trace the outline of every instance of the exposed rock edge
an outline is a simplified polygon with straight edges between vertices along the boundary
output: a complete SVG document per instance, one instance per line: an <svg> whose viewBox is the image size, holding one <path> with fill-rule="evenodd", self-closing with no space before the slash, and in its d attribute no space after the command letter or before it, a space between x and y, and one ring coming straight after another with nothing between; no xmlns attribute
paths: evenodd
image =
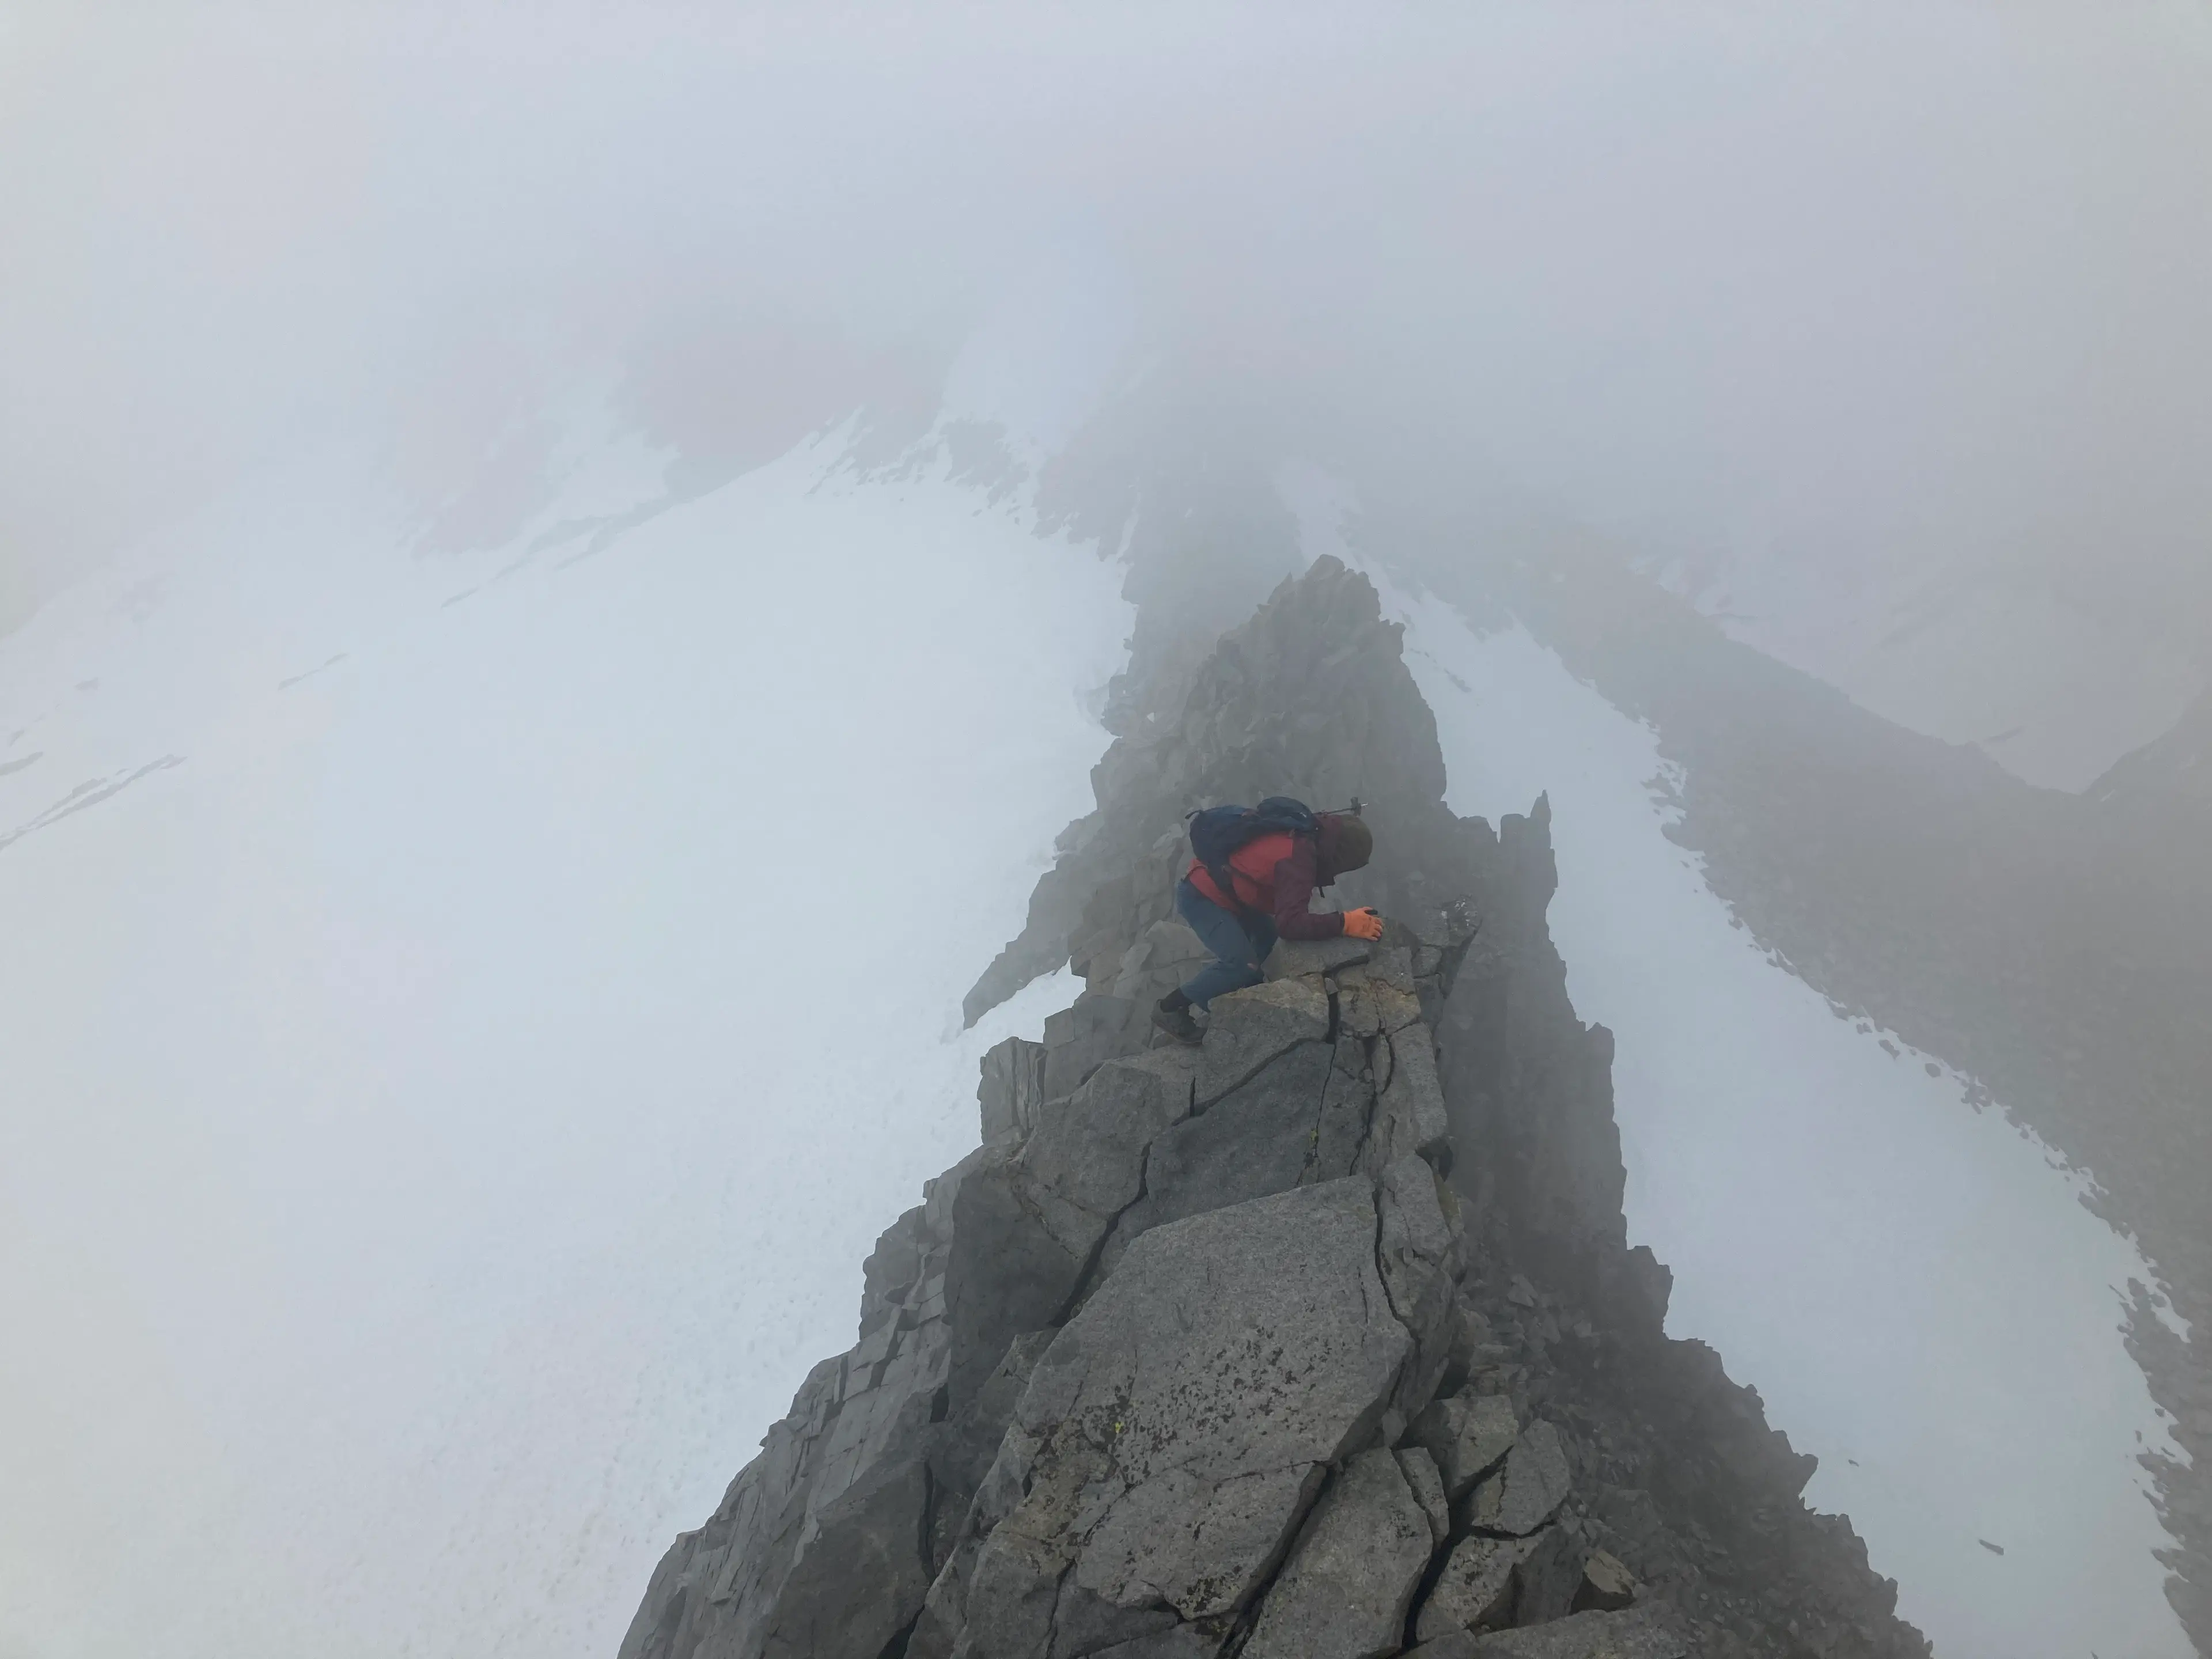
<svg viewBox="0 0 2212 1659"><path fill-rule="evenodd" d="M1665 1268L1626 1243L1607 1034L1576 1019L1543 919L1555 883L1544 808L1492 827L1449 813L1434 727L1366 580L1324 559L1223 639L1167 710L1121 737L1096 772L1099 810L1071 830L1036 915L1077 918L1061 942L1087 987L1035 1044L1015 1039L992 1052L979 1093L983 1141L886 1232L868 1261L858 1342L815 1370L708 1522L668 1551L622 1646L621 1659L1382 1659L1393 1654L1924 1655L1846 1522L1808 1512L1799 1495L1812 1471L1706 1347L1664 1337ZM1341 890L1394 918L1381 945L1279 951L1268 985L1217 1000L1202 1048L1152 1048L1147 1004L1188 973L1197 947L1170 908L1184 811L1279 791L1328 806L1359 795L1377 832L1378 860Z"/></svg>

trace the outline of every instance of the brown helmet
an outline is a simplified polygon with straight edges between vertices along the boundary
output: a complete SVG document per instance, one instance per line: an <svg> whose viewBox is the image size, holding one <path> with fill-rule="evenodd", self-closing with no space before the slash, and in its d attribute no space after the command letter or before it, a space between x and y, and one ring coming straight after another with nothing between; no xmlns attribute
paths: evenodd
<svg viewBox="0 0 2212 1659"><path fill-rule="evenodd" d="M1321 814L1318 858L1324 886L1335 877L1364 866L1370 860L1374 843L1370 830L1359 817L1346 813Z"/></svg>

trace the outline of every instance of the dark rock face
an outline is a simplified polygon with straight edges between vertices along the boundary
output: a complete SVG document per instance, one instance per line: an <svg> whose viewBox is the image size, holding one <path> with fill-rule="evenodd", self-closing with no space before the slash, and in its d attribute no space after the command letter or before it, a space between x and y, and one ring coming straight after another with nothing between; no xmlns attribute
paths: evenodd
<svg viewBox="0 0 2212 1659"><path fill-rule="evenodd" d="M1810 1470L1705 1348L1664 1339L1665 1270L1625 1246L1605 1034L1576 1021L1542 921L1553 878L1543 813L1492 830L1446 811L1433 728L1365 581L1323 560L1196 665L1177 711L1125 735L1098 769L1099 810L1072 835L1026 959L1071 952L1087 988L1038 1045L1011 1040L987 1059L979 1095L983 1141L887 1232L867 1264L859 1342L817 1370L707 1524L679 1538L654 1574L621 1659L1378 1659L1403 1651L1585 1656L1924 1655L1845 1523L1808 1514L1798 1495ZM1153 1047L1147 1008L1199 956L1170 902L1190 805L1280 791L1327 804L1360 795L1382 853L1344 892L1393 918L1384 941L1280 949L1263 985L1215 1000L1201 1047ZM1078 917L1074 939L1048 938L1053 915Z"/></svg>

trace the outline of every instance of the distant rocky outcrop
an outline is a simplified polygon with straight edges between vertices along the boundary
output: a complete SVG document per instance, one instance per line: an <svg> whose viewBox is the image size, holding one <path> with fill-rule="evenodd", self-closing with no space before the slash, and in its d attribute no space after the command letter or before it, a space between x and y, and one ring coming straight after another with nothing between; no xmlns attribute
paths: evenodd
<svg viewBox="0 0 2212 1659"><path fill-rule="evenodd" d="M1799 1496L1811 1471L1705 1347L1663 1336L1666 1270L1625 1242L1607 1033L1576 1020L1542 918L1555 882L1544 811L1492 827L1448 812L1435 732L1366 581L1327 559L1278 592L1118 740L1097 774L1099 810L1073 830L1024 937L985 982L983 1002L1070 958L1086 988L1036 1043L1011 1039L985 1060L979 1146L885 1233L867 1264L858 1343L817 1368L710 1519L668 1551L623 1645L621 1659L1376 1659L1411 1650L1437 1658L1925 1654L1845 1522L1810 1514ZM1201 1047L1155 1046L1147 1009L1200 955L1170 907L1187 809L1280 790L1329 806L1362 798L1380 854L1344 890L1393 918L1384 940L1279 947L1264 984L1216 1000Z"/></svg>

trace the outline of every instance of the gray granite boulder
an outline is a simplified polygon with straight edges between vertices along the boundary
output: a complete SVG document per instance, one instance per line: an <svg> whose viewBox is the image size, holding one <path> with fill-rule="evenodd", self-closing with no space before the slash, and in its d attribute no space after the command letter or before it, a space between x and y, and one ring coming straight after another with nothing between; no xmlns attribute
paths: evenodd
<svg viewBox="0 0 2212 1659"><path fill-rule="evenodd" d="M1010 1036L989 1051L982 1059L978 1091L981 1140L984 1145L1017 1145L1027 1136L1034 1124L1036 1109L1043 1101L1044 1064L1048 1051L1042 1044Z"/></svg>
<svg viewBox="0 0 2212 1659"><path fill-rule="evenodd" d="M1427 1024L1417 1022L1378 1039L1377 1048L1388 1049L1388 1079L1378 1099L1367 1153L1367 1168L1378 1172L1402 1157L1417 1154L1445 1169L1450 1160L1450 1128L1437 1066L1434 1041Z"/></svg>
<svg viewBox="0 0 2212 1659"><path fill-rule="evenodd" d="M1572 1476L1557 1428L1547 1421L1538 1420L1523 1431L1498 1471L1477 1486L1468 1506L1468 1522L1474 1530L1503 1536L1522 1537L1533 1533L1552 1518L1570 1492Z"/></svg>
<svg viewBox="0 0 2212 1659"><path fill-rule="evenodd" d="M970 1409L932 1426L927 1436L927 1460L938 1498L948 1493L973 1493L994 1463L1007 1425L1037 1361L1048 1346L1054 1334L1048 1330L1025 1334L1013 1340L1006 1354L977 1391ZM934 1517L938 1532L952 1531L963 1517L939 1502Z"/></svg>
<svg viewBox="0 0 2212 1659"><path fill-rule="evenodd" d="M1394 1310L1414 1339L1417 1351L1404 1372L1393 1406L1408 1418L1425 1408L1447 1369L1455 1334L1455 1284L1460 1267L1460 1231L1456 1224L1457 1199L1443 1185L1435 1169L1423 1158L1408 1155L1384 1169L1378 1182L1377 1262Z"/></svg>
<svg viewBox="0 0 2212 1659"><path fill-rule="evenodd" d="M1132 999L1110 996L1085 996L1070 1007L1048 1017L1043 1031L1047 1053L1042 1083L1043 1094L1048 1098L1057 1098L1074 1091L1105 1060L1144 1045L1130 1041L1131 1028L1150 1018Z"/></svg>
<svg viewBox="0 0 2212 1659"><path fill-rule="evenodd" d="M915 1614L930 1585L921 1527L930 1486L925 1461L912 1457L876 1466L819 1513L807 1554L807 1570L788 1581L762 1644L764 1659L826 1659L827 1655L872 1659ZM854 1595L855 1585L867 1586L866 1595Z"/></svg>
<svg viewBox="0 0 2212 1659"><path fill-rule="evenodd" d="M1318 1501L1282 1571L1263 1600L1252 1636L1243 1651L1247 1659L1378 1659L1401 1646L1409 1604L1435 1547L1429 1516L1392 1453L1380 1449L1352 1458Z"/></svg>
<svg viewBox="0 0 2212 1659"><path fill-rule="evenodd" d="M1300 1179L1308 1182L1341 1178L1357 1170L1373 1115L1376 1088L1368 1045L1356 1037L1340 1033L1334 1048L1331 1069L1311 1139L1306 1169Z"/></svg>
<svg viewBox="0 0 2212 1659"><path fill-rule="evenodd" d="M1637 1580L1626 1565L1609 1552L1601 1549L1593 1553L1585 1562L1573 1603L1573 1611L1618 1611L1632 1605L1638 1589Z"/></svg>
<svg viewBox="0 0 2212 1659"><path fill-rule="evenodd" d="M1280 1054L1229 1095L1161 1134L1151 1148L1144 1200L1129 1213L1122 1231L1126 1239L1161 1224L1299 1186L1306 1175L1333 1073L1333 1052L1326 1044L1302 1043Z"/></svg>
<svg viewBox="0 0 2212 1659"><path fill-rule="evenodd" d="M1023 1495L983 1545L967 1595L968 1642L977 1655L1042 1654L1060 1577L1070 1569L1082 1589L1125 1608L1170 1605L1185 1620L1220 1616L1241 1608L1275 1564L1331 1463L1372 1435L1412 1342L1390 1310L1374 1262L1376 1205L1368 1182L1350 1179L1281 1194L1172 1223L1142 1236L1037 1364L1000 1457Z"/></svg>
<svg viewBox="0 0 2212 1659"><path fill-rule="evenodd" d="M1669 1620L1654 1610L1638 1608L1619 1612L1587 1612L1542 1625L1485 1635L1474 1643L1470 1659L1690 1659L1692 1646Z"/></svg>
<svg viewBox="0 0 2212 1659"><path fill-rule="evenodd" d="M1478 1536L1466 1538L1454 1547L1420 1611L1416 1632L1423 1643L1455 1633L1508 1623L1512 1616L1516 1569L1535 1547L1533 1540Z"/></svg>
<svg viewBox="0 0 2212 1659"><path fill-rule="evenodd" d="M1173 1610L1164 1607L1124 1608L1083 1588L1072 1576L1061 1579L1054 1613L1048 1659L1075 1659L1166 1634L1178 1628L1180 1622Z"/></svg>
<svg viewBox="0 0 2212 1659"><path fill-rule="evenodd" d="M1339 982L1340 1017L1343 1028L1364 1037L1371 1038L1385 1032L1401 1030L1424 1018L1420 1002L1417 994L1361 972L1346 975Z"/></svg>
<svg viewBox="0 0 2212 1659"><path fill-rule="evenodd" d="M1503 1461L1520 1437L1520 1426L1509 1399L1464 1390L1455 1395L1432 1402L1413 1423L1412 1437L1432 1455L1449 1499L1455 1502Z"/></svg>
<svg viewBox="0 0 2212 1659"><path fill-rule="evenodd" d="M1161 1134L1188 1116L1197 1061L1187 1048L1177 1046L1105 1061L1072 1097L1042 1105L1036 1113L1036 1127L1021 1155L1021 1168L1048 1223L1088 1253L1109 1223L1142 1192L1148 1148Z"/></svg>
<svg viewBox="0 0 2212 1659"><path fill-rule="evenodd" d="M1331 1031L1329 999L1316 983L1301 978L1268 982L1215 998L1209 1007L1194 1103L1202 1109L1241 1085L1277 1058L1299 1043L1326 1042Z"/></svg>
<svg viewBox="0 0 2212 1659"><path fill-rule="evenodd" d="M1534 1546L1516 1570L1513 1623L1517 1626L1534 1626L1564 1618L1575 1610L1574 1599L1582 1582L1588 1549L1577 1534L1561 1526L1545 1526L1527 1540Z"/></svg>
<svg viewBox="0 0 2212 1659"><path fill-rule="evenodd" d="M1430 1522L1433 1540L1441 1544L1450 1534L1450 1517L1449 1504L1435 1460L1424 1447L1416 1446L1400 1449L1395 1453L1408 1486Z"/></svg>
<svg viewBox="0 0 2212 1659"><path fill-rule="evenodd" d="M1221 1638L1188 1625L1181 1625L1097 1651L1097 1659L1209 1659L1221 1650ZM1055 1650L1051 1659L1066 1659Z"/></svg>
<svg viewBox="0 0 2212 1659"><path fill-rule="evenodd" d="M1378 1237L1378 1262L1395 1308L1409 1328L1418 1332L1443 1332L1451 1316L1457 1262L1458 1231L1447 1210L1456 1211L1458 1200L1441 1183L1434 1168L1418 1156L1404 1157L1386 1167L1378 1176L1382 1228Z"/></svg>
<svg viewBox="0 0 2212 1659"><path fill-rule="evenodd" d="M1148 1150L1161 1133L1188 1115L1196 1060L1179 1046L1106 1060L1072 1095L1036 1105L1028 1139L1017 1149L988 1145L960 1166L951 1203L951 1249L946 1279L951 1353L951 1398L963 1402L1017 1335L1051 1324L1063 1316L1115 1218L1141 1193Z"/></svg>
<svg viewBox="0 0 2212 1659"><path fill-rule="evenodd" d="M1366 963L1373 947L1369 942L1340 935L1316 940L1278 940L1263 965L1263 972L1269 980L1331 975L1349 966Z"/></svg>
<svg viewBox="0 0 2212 1659"><path fill-rule="evenodd" d="M1090 1237L1071 1233L1065 1214L1058 1229L1048 1223L1030 1192L1021 1164L1002 1147L985 1147L957 1167L959 1183L951 1206L953 1221L945 1295L951 1355L948 1381L952 1401L968 1401L998 1364L1015 1337L1054 1322L1074 1295L1104 1223L1097 1221Z"/></svg>

